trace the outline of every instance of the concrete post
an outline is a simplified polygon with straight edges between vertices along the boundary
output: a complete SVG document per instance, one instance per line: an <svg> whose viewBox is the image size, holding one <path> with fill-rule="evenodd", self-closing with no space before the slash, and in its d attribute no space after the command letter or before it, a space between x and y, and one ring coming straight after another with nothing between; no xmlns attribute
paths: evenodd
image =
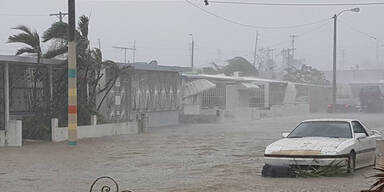
<svg viewBox="0 0 384 192"><path fill-rule="evenodd" d="M5 134L5 138L7 134L7 133L9 129L9 121L10 117L9 106L9 65L10 64L6 63L4 65L4 116ZM6 137L5 140L5 145L7 145L7 139Z"/></svg>
<svg viewBox="0 0 384 192"><path fill-rule="evenodd" d="M269 100L270 96L270 87L269 83L265 83L264 86L264 106L265 108L269 108L270 106L270 98Z"/></svg>
<svg viewBox="0 0 384 192"><path fill-rule="evenodd" d="M58 119L56 118L52 118L51 121L51 139L54 143L56 140L57 131L58 125Z"/></svg>
<svg viewBox="0 0 384 192"><path fill-rule="evenodd" d="M20 120L11 120L13 121L9 121L9 130L7 131L6 140L8 142L8 146L15 147L21 147L22 145L22 121Z"/></svg>
<svg viewBox="0 0 384 192"><path fill-rule="evenodd" d="M93 126L97 125L97 116L95 115L91 115L91 125Z"/></svg>

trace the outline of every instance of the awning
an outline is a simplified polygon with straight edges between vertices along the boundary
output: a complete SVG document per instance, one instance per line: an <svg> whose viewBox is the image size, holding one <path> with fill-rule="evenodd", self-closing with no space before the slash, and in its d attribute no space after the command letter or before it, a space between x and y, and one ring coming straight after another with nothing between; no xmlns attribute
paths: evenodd
<svg viewBox="0 0 384 192"><path fill-rule="evenodd" d="M198 79L200 80L195 80L186 84L183 88L184 88L184 93L183 98L184 98L196 95L203 92L211 89L216 87L217 86L213 83L205 79Z"/></svg>
<svg viewBox="0 0 384 192"><path fill-rule="evenodd" d="M239 89L259 89L260 87L258 85L251 83L241 83L241 88Z"/></svg>

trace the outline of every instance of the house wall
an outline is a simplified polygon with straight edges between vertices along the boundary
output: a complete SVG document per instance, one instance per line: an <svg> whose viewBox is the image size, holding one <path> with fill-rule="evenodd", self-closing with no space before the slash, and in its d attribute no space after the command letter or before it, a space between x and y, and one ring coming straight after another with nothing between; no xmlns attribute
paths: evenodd
<svg viewBox="0 0 384 192"><path fill-rule="evenodd" d="M133 69L131 73L125 76L121 76L104 102L101 110L105 120L108 122L114 122L135 121L138 115L144 113L147 117L147 127L152 127L174 125L179 124L179 114L181 99L181 79L178 72L171 71L137 70Z"/></svg>

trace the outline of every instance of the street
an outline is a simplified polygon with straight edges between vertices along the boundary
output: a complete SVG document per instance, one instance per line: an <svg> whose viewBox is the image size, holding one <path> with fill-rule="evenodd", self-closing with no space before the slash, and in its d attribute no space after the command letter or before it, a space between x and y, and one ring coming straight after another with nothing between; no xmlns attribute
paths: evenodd
<svg viewBox="0 0 384 192"><path fill-rule="evenodd" d="M121 190L131 190L137 192L174 192L213 191L227 192L234 191L357 191L367 189L374 180L365 178L374 173L371 167L356 171L353 176L333 178L261 178L261 169L263 165L263 151L268 144L281 137L282 131L290 131L302 120L309 118L321 118L331 114L317 114L300 117L288 117L270 118L249 122L241 122L237 121L215 124L194 124L152 129L143 134L80 140L77 146L70 146L65 143L35 143L27 142L22 148L0 148L0 191L8 192L37 191L41 192L66 191L74 192L89 191L90 185L99 176L110 176L118 181ZM384 130L383 114L338 114L334 117L351 118L357 118L361 120L371 129Z"/></svg>

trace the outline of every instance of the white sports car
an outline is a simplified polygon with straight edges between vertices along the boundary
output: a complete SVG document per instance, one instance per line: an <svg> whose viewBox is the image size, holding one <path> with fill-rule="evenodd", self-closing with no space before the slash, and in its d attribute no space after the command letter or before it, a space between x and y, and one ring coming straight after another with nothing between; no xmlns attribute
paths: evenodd
<svg viewBox="0 0 384 192"><path fill-rule="evenodd" d="M265 166L263 168L263 175L268 175L273 167L288 167L293 165L306 166L326 166L335 161L343 162L351 170L367 166L373 165L375 160L376 140L382 138L380 132L374 130L370 130L362 123L358 120L350 119L315 119L301 122L291 133L283 133L283 138L273 143L266 147L264 157Z"/></svg>

